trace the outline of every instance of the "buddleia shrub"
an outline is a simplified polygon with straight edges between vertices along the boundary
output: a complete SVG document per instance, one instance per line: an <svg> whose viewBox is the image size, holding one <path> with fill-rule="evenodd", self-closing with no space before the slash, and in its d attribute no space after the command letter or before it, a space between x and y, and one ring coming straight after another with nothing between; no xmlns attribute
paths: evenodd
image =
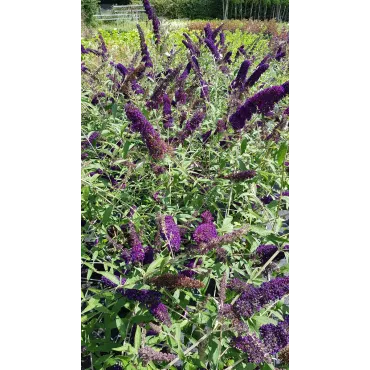
<svg viewBox="0 0 370 370"><path fill-rule="evenodd" d="M255 48L256 42L236 46L231 33L207 24L201 32L184 33L180 39L164 33L157 15L148 1L143 1L150 29L138 25L134 39L117 46L117 39L106 40L102 34L81 44L82 113L81 138L81 225L82 337L81 352L82 368L107 369L243 369L288 368L289 337L288 212L289 207L288 100L289 93L288 70L289 39L282 38L264 44L266 48Z"/></svg>

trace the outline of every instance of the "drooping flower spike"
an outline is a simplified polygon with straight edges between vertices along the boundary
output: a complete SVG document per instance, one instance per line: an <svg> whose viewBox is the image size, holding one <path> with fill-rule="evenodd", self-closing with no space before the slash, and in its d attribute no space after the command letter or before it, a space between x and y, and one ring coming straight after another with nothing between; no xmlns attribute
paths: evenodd
<svg viewBox="0 0 370 370"><path fill-rule="evenodd" d="M159 134L153 127L146 118L136 106L131 103L127 103L125 106L125 109L127 117L132 123L131 127L133 131L140 133L148 149L151 156L155 159L159 159L163 158L166 153L170 150L169 146L162 140Z"/></svg>

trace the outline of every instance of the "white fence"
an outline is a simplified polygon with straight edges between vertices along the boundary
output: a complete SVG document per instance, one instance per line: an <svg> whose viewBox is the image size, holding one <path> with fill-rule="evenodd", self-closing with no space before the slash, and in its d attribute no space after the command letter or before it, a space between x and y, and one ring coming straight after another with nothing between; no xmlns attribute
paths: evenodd
<svg viewBox="0 0 370 370"><path fill-rule="evenodd" d="M93 15L97 20L104 21L133 21L137 22L145 16L145 11L142 5L126 5L120 6L114 5L110 11L99 14Z"/></svg>

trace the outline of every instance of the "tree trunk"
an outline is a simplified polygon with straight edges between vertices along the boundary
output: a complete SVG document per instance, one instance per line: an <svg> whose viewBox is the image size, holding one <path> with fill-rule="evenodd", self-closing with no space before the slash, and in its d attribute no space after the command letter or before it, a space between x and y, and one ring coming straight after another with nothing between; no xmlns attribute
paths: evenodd
<svg viewBox="0 0 370 370"><path fill-rule="evenodd" d="M286 10L286 5L283 10L283 12L281 16L281 19L284 20L284 18Z"/></svg>
<svg viewBox="0 0 370 370"><path fill-rule="evenodd" d="M257 19L259 19L260 14L261 0L259 2L258 12Z"/></svg>
<svg viewBox="0 0 370 370"><path fill-rule="evenodd" d="M229 0L226 0L224 14L224 19L228 19L228 14Z"/></svg>

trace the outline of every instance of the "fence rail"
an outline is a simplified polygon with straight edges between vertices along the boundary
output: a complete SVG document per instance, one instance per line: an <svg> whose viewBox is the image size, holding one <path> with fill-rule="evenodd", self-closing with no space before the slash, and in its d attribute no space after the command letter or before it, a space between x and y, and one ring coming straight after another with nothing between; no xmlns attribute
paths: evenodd
<svg viewBox="0 0 370 370"><path fill-rule="evenodd" d="M137 5L114 5L113 4L112 9L142 9L143 7L144 6L139 4Z"/></svg>
<svg viewBox="0 0 370 370"><path fill-rule="evenodd" d="M139 17L137 16L139 15L134 13L130 14L125 13L121 14L102 14L94 15L94 17L98 20L106 21L111 20L129 20L138 21Z"/></svg>
<svg viewBox="0 0 370 370"><path fill-rule="evenodd" d="M125 5L119 6L114 4L108 13L98 14L94 15L95 19L103 21L120 20L132 20L137 22L141 16L143 16L145 12L142 5Z"/></svg>

